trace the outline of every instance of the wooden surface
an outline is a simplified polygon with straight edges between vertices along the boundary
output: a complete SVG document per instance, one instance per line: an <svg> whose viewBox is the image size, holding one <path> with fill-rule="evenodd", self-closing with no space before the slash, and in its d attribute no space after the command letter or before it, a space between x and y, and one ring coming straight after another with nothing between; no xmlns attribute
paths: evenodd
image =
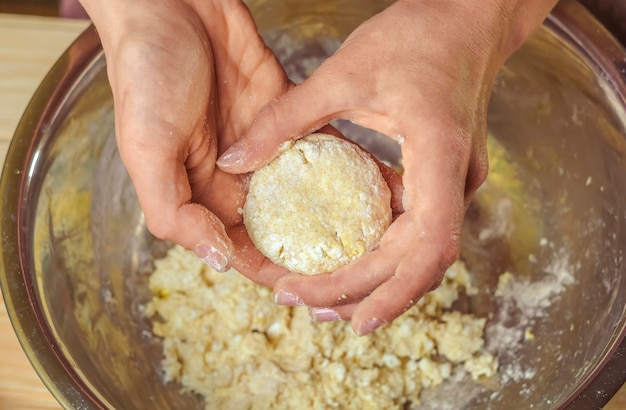
<svg viewBox="0 0 626 410"><path fill-rule="evenodd" d="M0 14L0 163L4 162L9 143L19 120L30 98L51 66L67 47L87 26L89 22L46 17L37 17ZM32 368L19 344L9 321L4 303L0 301L0 410L14 410L60 409L60 406L44 386Z"/></svg>
<svg viewBox="0 0 626 410"><path fill-rule="evenodd" d="M37 17L0 14L0 164L4 161L8 146L18 122L30 98L50 67L73 40L88 26L88 22L47 17ZM17 340L7 316L5 307L0 294L0 410L14 410L60 409L59 405L43 385L26 358ZM626 409L626 385L605 409Z"/></svg>

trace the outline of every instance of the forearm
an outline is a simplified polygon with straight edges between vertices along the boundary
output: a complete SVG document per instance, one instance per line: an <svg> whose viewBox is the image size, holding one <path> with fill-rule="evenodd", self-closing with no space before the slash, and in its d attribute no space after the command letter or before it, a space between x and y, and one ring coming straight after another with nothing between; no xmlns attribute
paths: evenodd
<svg viewBox="0 0 626 410"><path fill-rule="evenodd" d="M126 2L122 0L110 0L106 1L98 0L79 0L85 10L98 31L99 31L103 42L107 42L109 37L117 31L116 28L121 29L121 23L133 14L132 9L133 2Z"/></svg>
<svg viewBox="0 0 626 410"><path fill-rule="evenodd" d="M497 54L503 63L524 42L543 21L559 0L398 0L409 5L414 13L432 13L446 32L445 36L457 37L457 41L464 44L469 49L477 54Z"/></svg>
<svg viewBox="0 0 626 410"><path fill-rule="evenodd" d="M503 58L507 58L520 47L541 24L558 2L558 0L478 0L474 4L484 4L484 8L492 7L497 10L499 15L495 17L496 27L501 27L502 42L500 51Z"/></svg>
<svg viewBox="0 0 626 410"><path fill-rule="evenodd" d="M170 25L182 16L189 20L192 15L191 9L185 0L135 0L131 1L121 0L79 0L95 26L99 33L105 52L117 50L123 40L128 38L128 36L140 32L145 33L159 30L165 25Z"/></svg>

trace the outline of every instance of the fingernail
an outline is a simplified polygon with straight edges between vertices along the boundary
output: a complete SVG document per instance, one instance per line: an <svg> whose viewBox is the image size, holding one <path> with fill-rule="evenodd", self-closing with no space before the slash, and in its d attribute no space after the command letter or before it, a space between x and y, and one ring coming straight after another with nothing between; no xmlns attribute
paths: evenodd
<svg viewBox="0 0 626 410"><path fill-rule="evenodd" d="M194 250L197 256L201 259L208 265L214 269L219 272L224 272L228 270L230 266L230 261L228 257L223 253L214 247L206 244L202 244L197 246Z"/></svg>
<svg viewBox="0 0 626 410"><path fill-rule="evenodd" d="M226 168L243 163L244 161L244 155L247 149L247 145L244 140L241 140L236 143L232 145L220 156L216 162L219 168Z"/></svg>
<svg viewBox="0 0 626 410"><path fill-rule="evenodd" d="M301 306L305 303L297 296L291 293L283 291L277 291L274 296L275 303L278 305L289 306Z"/></svg>
<svg viewBox="0 0 626 410"><path fill-rule="evenodd" d="M310 312L313 319L318 322L329 322L342 320L341 319L340 315L334 310L327 308L311 308Z"/></svg>
<svg viewBox="0 0 626 410"><path fill-rule="evenodd" d="M363 336L368 334L374 331L383 325L384 323L381 319L375 318L373 318L361 323L356 332L358 336Z"/></svg>

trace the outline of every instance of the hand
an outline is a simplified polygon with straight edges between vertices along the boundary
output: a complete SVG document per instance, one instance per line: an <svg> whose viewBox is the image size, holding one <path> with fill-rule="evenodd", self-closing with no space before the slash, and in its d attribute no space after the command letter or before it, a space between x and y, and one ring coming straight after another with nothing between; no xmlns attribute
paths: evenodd
<svg viewBox="0 0 626 410"><path fill-rule="evenodd" d="M82 0L100 34L108 65L108 73L114 97L117 141L121 157L131 176L150 231L158 237L194 250L208 263L219 270L225 270L231 265L261 284L272 284L286 272L270 263L251 245L237 208L244 206L246 176L224 173L215 166L215 158L239 138L262 106L286 91L290 84L281 66L257 33L255 25L245 5L240 0L186 1L179 0L119 1Z"/></svg>
<svg viewBox="0 0 626 410"><path fill-rule="evenodd" d="M393 222L376 250L333 273L310 277L289 275L278 280L274 287L276 302L289 305L306 304L316 320L350 319L357 334L366 334L397 317L413 305L428 291L438 286L445 271L459 257L461 228L466 209L475 191L486 178L488 165L486 150L486 112L490 91L497 72L505 60L541 21L555 1L481 0L477 2L455 1L400 0L356 29L336 53L320 66L310 78L263 108L244 138L228 149L218 161L219 168L232 173L250 172L261 167L276 156L277 148L286 140L304 136L335 118L344 118L392 137L401 145L404 167L404 213Z"/></svg>

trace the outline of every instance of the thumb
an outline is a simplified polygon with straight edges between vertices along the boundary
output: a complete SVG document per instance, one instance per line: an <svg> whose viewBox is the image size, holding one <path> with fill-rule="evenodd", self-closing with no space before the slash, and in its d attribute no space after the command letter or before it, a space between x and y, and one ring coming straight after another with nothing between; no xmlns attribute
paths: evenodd
<svg viewBox="0 0 626 410"><path fill-rule="evenodd" d="M249 128L243 138L228 148L217 161L217 165L225 172L238 174L254 171L267 164L278 155L284 143L310 134L321 128L339 115L344 107L348 106L345 93L341 92L340 81L336 76L326 76L322 71L323 65L311 77L300 84L293 87L283 95L267 104L261 109Z"/></svg>
<svg viewBox="0 0 626 410"><path fill-rule="evenodd" d="M192 201L192 193L184 160L180 159L174 150L142 146L142 149L133 149L134 143L120 143L120 153L133 182L149 231L158 238L176 243L194 252L206 263L218 271L224 271L229 269L233 246L221 221L205 207Z"/></svg>

